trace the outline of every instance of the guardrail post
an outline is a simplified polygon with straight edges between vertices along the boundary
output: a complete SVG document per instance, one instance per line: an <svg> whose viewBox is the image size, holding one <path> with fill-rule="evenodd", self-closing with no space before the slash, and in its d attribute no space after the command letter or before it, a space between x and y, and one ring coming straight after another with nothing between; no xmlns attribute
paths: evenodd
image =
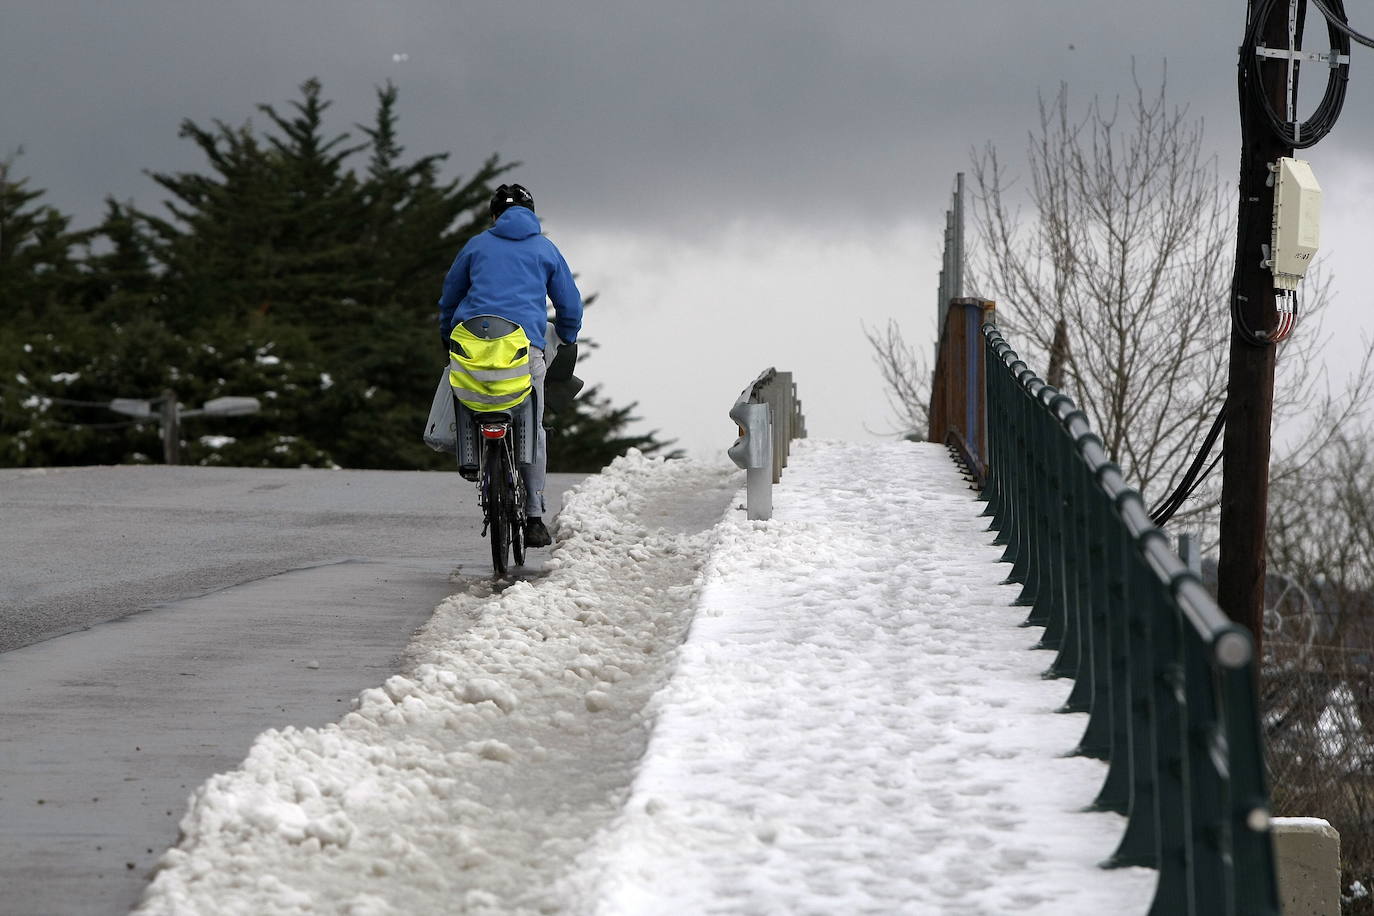
<svg viewBox="0 0 1374 916"><path fill-rule="evenodd" d="M751 520L770 519L772 510L771 485L780 482L782 468L787 466L791 440L806 437L805 421L791 373L769 368L762 373L742 392L729 413L739 428L739 439L726 451L736 465L747 471L747 509Z"/></svg>
<svg viewBox="0 0 1374 916"><path fill-rule="evenodd" d="M746 497L747 517L751 520L767 520L771 518L772 509L771 488L774 481L775 453L773 441L775 430L771 417L772 410L769 404L737 401L728 414L739 426L740 436L726 452L736 465L746 470Z"/></svg>

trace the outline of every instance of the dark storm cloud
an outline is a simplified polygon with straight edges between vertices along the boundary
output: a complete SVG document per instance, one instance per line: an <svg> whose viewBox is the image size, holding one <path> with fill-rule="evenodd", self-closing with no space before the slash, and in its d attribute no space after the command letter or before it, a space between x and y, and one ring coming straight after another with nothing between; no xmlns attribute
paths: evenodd
<svg viewBox="0 0 1374 916"><path fill-rule="evenodd" d="M451 150L454 171L468 171L491 151L526 163L519 174L558 216L586 225L643 223L691 232L714 220L752 214L819 223L939 210L954 171L967 167L969 149L991 139L1019 154L1038 96L1067 81L1075 98L1129 91L1132 57L1148 87L1168 58L1172 98L1207 118L1208 136L1228 170L1235 145L1234 56L1244 16L1244 3L1107 4L1068 0L944 3L880 2L607 2L458 4L434 2L141 0L65 2L7 0L0 21L0 154L26 146L19 170L50 190L53 203L90 218L107 192L149 203L158 196L141 169L197 168L200 156L175 134L180 119L244 121L260 101L284 105L306 77L321 77L338 131L371 117L374 87L391 78L400 87L402 135L412 154ZM1370 94L1355 79L1351 108L1368 111ZM1351 143L1361 119L1348 114L1340 129Z"/></svg>

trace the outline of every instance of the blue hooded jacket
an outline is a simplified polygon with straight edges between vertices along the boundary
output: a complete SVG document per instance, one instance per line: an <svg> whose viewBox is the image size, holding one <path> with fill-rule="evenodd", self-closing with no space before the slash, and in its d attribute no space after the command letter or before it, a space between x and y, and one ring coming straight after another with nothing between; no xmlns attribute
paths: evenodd
<svg viewBox="0 0 1374 916"><path fill-rule="evenodd" d="M470 239L457 256L445 278L439 303L439 325L446 338L458 322L479 315L495 315L520 324L534 347L546 350L547 297L554 303L556 334L567 343L575 342L582 323L583 303L568 265L554 243L541 235L541 224L533 211L525 207L512 206L503 212L490 229Z"/></svg>

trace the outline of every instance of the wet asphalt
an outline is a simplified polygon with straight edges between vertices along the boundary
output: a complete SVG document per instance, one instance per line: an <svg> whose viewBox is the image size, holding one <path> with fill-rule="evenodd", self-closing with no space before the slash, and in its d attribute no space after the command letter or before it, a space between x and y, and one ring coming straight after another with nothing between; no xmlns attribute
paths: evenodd
<svg viewBox="0 0 1374 916"><path fill-rule="evenodd" d="M0 469L0 883L2 916L124 914L136 903L156 859L174 842L189 792L211 775L237 765L258 733L270 727L321 725L338 719L354 695L400 669L406 643L444 597L492 574L473 488L452 473L152 467L103 467L41 470ZM547 495L551 516L579 475L550 475ZM523 576L538 576L546 551L532 551Z"/></svg>

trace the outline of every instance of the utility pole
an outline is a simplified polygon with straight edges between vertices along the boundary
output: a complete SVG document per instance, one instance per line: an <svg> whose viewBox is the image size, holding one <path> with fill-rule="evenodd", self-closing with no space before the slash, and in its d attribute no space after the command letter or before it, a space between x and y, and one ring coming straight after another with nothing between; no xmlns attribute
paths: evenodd
<svg viewBox="0 0 1374 916"><path fill-rule="evenodd" d="M164 464L169 465L179 465L179 407L176 394L172 389L167 389L162 392L161 428L163 440L164 456Z"/></svg>
<svg viewBox="0 0 1374 916"><path fill-rule="evenodd" d="M1235 621L1247 627L1253 635L1258 658L1261 647L1264 604L1265 546L1276 352L1274 344L1250 341L1233 322L1225 425L1218 579L1218 604ZM1274 191L1270 168L1280 157L1291 157L1294 150L1275 135L1251 88L1242 85L1240 96L1242 146L1236 258L1232 290L1235 310L1255 333L1272 332L1277 322L1274 276L1262 263L1271 237ZM1282 60L1272 59L1263 65L1263 90L1279 113L1289 109L1288 69ZM1262 28L1264 44L1271 48L1288 47L1288 3L1270 6L1276 12ZM1248 0L1247 24L1255 14L1256 0ZM1250 78L1242 61L1242 80Z"/></svg>

